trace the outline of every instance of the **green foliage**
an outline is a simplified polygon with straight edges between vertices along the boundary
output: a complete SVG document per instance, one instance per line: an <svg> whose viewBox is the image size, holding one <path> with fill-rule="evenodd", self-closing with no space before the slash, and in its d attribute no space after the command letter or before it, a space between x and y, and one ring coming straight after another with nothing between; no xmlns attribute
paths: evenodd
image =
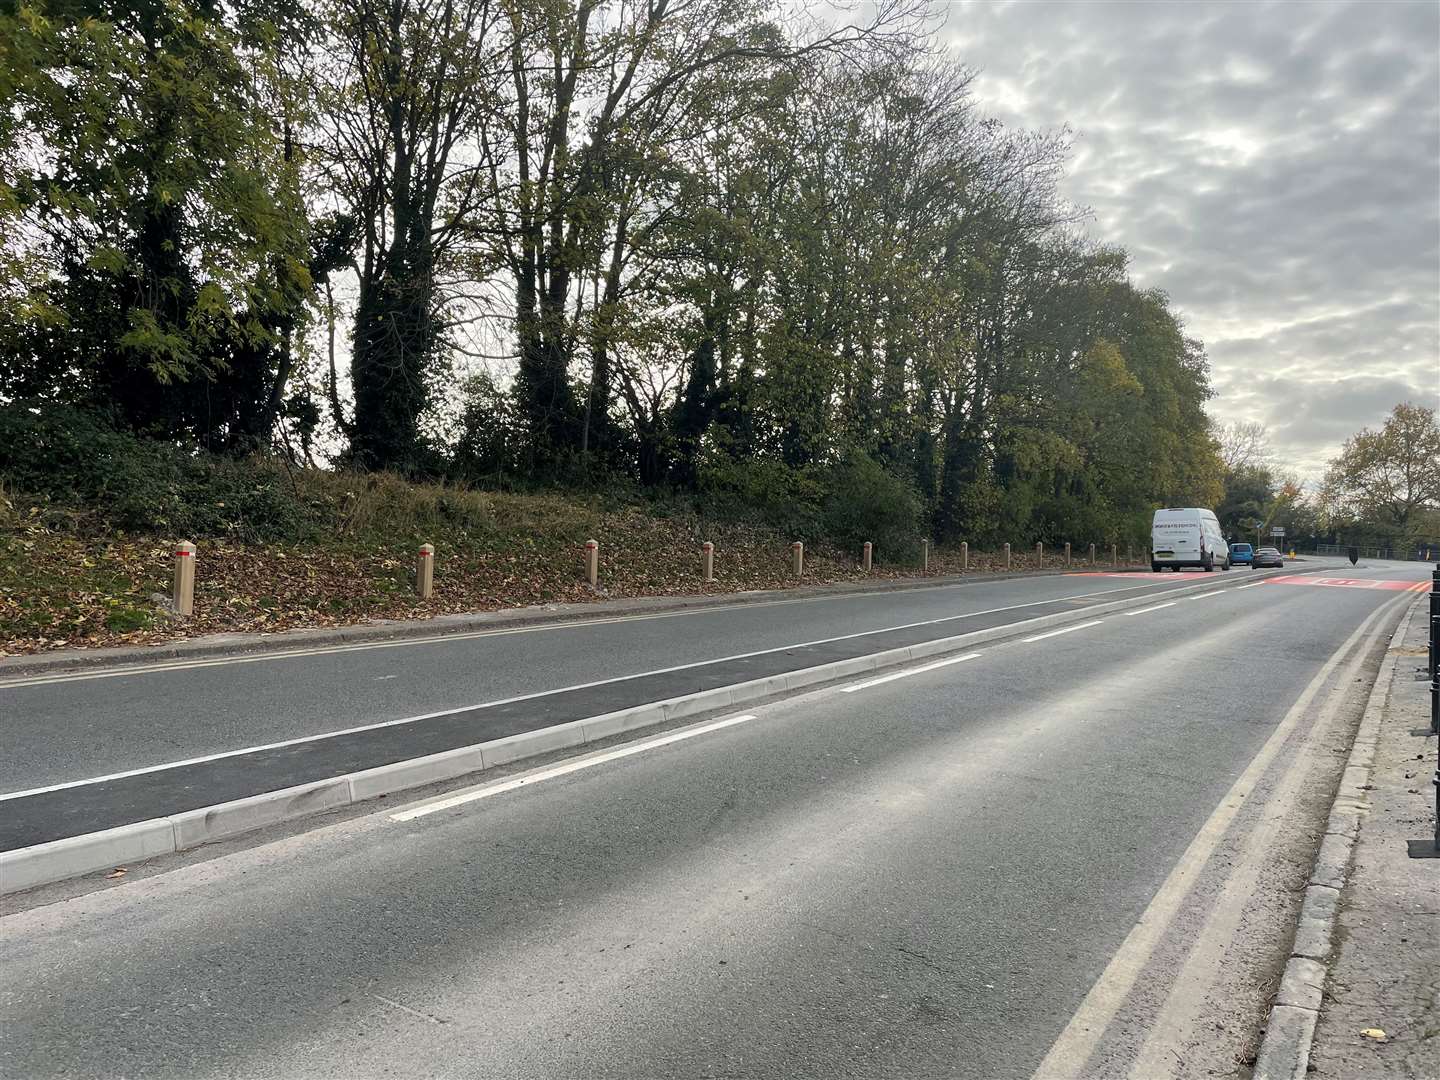
<svg viewBox="0 0 1440 1080"><path fill-rule="evenodd" d="M235 9L192 0L144 0L122 9L35 0L0 9L0 95L7 103L0 129L0 231L6 236L0 279L0 395L42 394L105 411L135 430L175 437L212 449L244 453L268 442L292 366L289 344L312 284L305 254L305 214L299 191L299 158L291 132L297 107L284 74L273 22L242 19Z"/></svg>
<svg viewBox="0 0 1440 1080"><path fill-rule="evenodd" d="M11 489L44 499L52 521L80 519L78 527L93 519L114 529L190 538L227 536L258 540L318 536L321 523L309 505L287 488L284 471L277 465L239 462L144 438L116 429L91 413L62 406L38 407L21 403L0 407L0 478Z"/></svg>
<svg viewBox="0 0 1440 1080"><path fill-rule="evenodd" d="M1061 187L1070 136L1008 129L978 115L970 70L932 47L890 48L889 27L852 28L799 48L765 4L622 5L592 20L589 4L424 0L215 5L204 0L142 0L124 9L30 0L0 8L0 227L0 400L26 402L3 421L17 452L3 467L17 487L125 528L260 537L349 536L367 528L490 527L486 497L462 488L646 490L658 505L689 499L713 517L769 523L798 538L877 543L884 559L908 557L921 533L978 544L1141 540L1155 504L1217 504L1222 472L1203 406L1210 393L1205 356L1163 294L1131 283L1124 251L1075 240ZM457 377L461 350L510 360L511 382ZM249 458L275 449L292 467L325 453L347 470L330 476ZM322 285L328 342L313 333ZM32 435L56 455L39 459L20 444ZM463 486L404 486L391 473Z"/></svg>
<svg viewBox="0 0 1440 1080"><path fill-rule="evenodd" d="M923 534L923 503L911 484L862 452L852 452L825 471L822 522L824 535L829 541L858 556L865 541L875 544L876 558L891 564L911 561L918 557L920 540Z"/></svg>
<svg viewBox="0 0 1440 1080"><path fill-rule="evenodd" d="M698 503L706 514L720 520L747 521L772 525L802 540L821 535L824 488L811 472L793 469L780 462L763 458L741 459L717 455L702 464L699 481Z"/></svg>
<svg viewBox="0 0 1440 1080"><path fill-rule="evenodd" d="M1409 403L1396 405L1380 430L1363 429L1346 442L1340 455L1329 463L1321 499L1331 528L1405 547L1422 538L1429 538L1440 521L1440 423L1435 410Z"/></svg>

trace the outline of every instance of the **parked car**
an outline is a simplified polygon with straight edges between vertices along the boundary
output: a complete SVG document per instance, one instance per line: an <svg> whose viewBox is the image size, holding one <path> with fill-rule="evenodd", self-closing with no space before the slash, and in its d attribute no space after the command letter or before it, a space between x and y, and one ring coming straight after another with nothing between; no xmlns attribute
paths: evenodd
<svg viewBox="0 0 1440 1080"><path fill-rule="evenodd" d="M1231 543L1230 548L1230 557L1232 564L1243 565L1251 565L1254 552L1253 545L1246 543Z"/></svg>
<svg viewBox="0 0 1440 1080"><path fill-rule="evenodd" d="M1252 568L1261 568L1265 567L1284 568L1284 558L1281 552L1273 547L1260 547L1254 551L1252 562Z"/></svg>

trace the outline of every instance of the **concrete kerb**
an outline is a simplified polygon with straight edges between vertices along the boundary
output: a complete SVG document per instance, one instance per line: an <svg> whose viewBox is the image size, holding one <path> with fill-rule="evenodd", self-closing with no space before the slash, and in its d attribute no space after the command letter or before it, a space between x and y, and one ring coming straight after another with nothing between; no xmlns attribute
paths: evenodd
<svg viewBox="0 0 1440 1080"><path fill-rule="evenodd" d="M1333 943L1339 898L1348 874L1362 816L1368 812L1367 790L1384 710L1395 674L1399 653L1394 650L1422 605L1423 598L1417 599L1397 623L1367 702L1309 879L1284 975L1267 1022L1253 1073L1254 1080L1301 1080L1306 1076Z"/></svg>

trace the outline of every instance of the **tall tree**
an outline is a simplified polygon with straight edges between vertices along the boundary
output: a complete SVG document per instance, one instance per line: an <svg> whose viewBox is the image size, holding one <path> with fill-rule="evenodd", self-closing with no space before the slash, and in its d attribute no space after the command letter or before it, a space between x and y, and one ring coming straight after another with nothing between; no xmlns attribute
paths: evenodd
<svg viewBox="0 0 1440 1080"><path fill-rule="evenodd" d="M1440 429L1435 410L1404 402L1395 407L1379 431L1364 429L1346 441L1340 456L1332 460L1324 482L1329 505L1344 508L1353 519L1382 529L1392 538L1404 542L1412 539L1423 512L1440 510Z"/></svg>
<svg viewBox="0 0 1440 1080"><path fill-rule="evenodd" d="M24 267L25 281L8 283L8 314L25 325L19 335L29 349L7 360L4 380L13 389L35 389L37 371L49 392L108 410L121 422L143 431L190 438L209 449L245 452L267 442L288 373L283 362L285 328L309 290L298 159L275 117L277 101L289 96L279 65L290 30L256 11L199 0L137 0L127 3L39 0L0 13L0 67L6 68L7 113L0 135L6 147L0 171L0 214L8 219L6 264Z"/></svg>
<svg viewBox="0 0 1440 1080"><path fill-rule="evenodd" d="M445 334L456 296L446 283L462 265L466 274L484 276L486 244L476 245L475 218L488 196L485 170L469 151L500 104L497 64L507 40L496 30L503 13L491 0L328 0L325 10L331 58L318 69L324 88L322 122L333 184L356 221L359 230L358 291L351 351L351 382L355 412L349 427L353 460L366 468L415 469L424 457L419 423L448 364Z"/></svg>

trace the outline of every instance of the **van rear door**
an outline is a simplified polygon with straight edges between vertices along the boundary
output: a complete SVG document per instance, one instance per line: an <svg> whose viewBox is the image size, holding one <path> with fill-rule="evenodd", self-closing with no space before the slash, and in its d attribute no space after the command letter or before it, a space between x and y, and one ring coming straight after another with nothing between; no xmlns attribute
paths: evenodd
<svg viewBox="0 0 1440 1080"><path fill-rule="evenodd" d="M1198 515L1193 512L1179 511L1157 511L1152 526L1152 549L1156 560L1162 562L1182 561L1187 562L1199 562L1203 536L1203 525Z"/></svg>

